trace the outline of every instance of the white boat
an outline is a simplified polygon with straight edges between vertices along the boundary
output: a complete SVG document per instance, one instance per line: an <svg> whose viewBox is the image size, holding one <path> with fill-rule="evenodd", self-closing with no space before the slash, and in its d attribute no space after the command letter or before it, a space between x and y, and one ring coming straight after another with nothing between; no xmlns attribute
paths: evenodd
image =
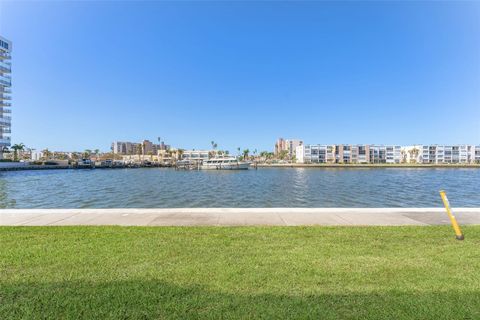
<svg viewBox="0 0 480 320"><path fill-rule="evenodd" d="M89 169L94 168L94 163L89 159L80 159L82 160L78 160L76 164L76 168L77 168L84 169L82 168Z"/></svg>
<svg viewBox="0 0 480 320"><path fill-rule="evenodd" d="M249 169L250 163L239 160L233 157L212 158L208 160L204 160L202 164L200 165L200 169L205 170L244 170Z"/></svg>

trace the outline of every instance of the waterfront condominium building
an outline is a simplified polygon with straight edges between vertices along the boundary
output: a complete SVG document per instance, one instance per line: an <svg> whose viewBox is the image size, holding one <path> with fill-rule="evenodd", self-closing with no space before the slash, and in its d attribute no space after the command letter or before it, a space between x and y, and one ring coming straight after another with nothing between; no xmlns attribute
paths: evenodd
<svg viewBox="0 0 480 320"><path fill-rule="evenodd" d="M10 41L0 36L0 148L9 147L11 144L10 136L11 130L11 95L11 55L12 45ZM0 150L0 158L4 157Z"/></svg>
<svg viewBox="0 0 480 320"><path fill-rule="evenodd" d="M424 145L419 148L418 162L423 163L439 164L458 163L462 163L466 164L471 163L480 163L480 146L470 145Z"/></svg>
<svg viewBox="0 0 480 320"><path fill-rule="evenodd" d="M279 156L282 152L282 151L286 151L287 157L291 160L295 154L296 156L296 148L299 146L303 145L303 141L302 140L294 139L287 139L279 138L275 144L275 156Z"/></svg>
<svg viewBox="0 0 480 320"><path fill-rule="evenodd" d="M112 149L115 154L120 155L136 155L140 154L145 155L155 155L161 150L166 150L170 149L170 146L165 144L163 141L159 144L154 144L148 140L144 140L140 143L116 141L112 143Z"/></svg>
<svg viewBox="0 0 480 320"><path fill-rule="evenodd" d="M296 157L298 163L350 163L354 164L369 163L401 163L401 146L365 145L350 145L346 144L332 145L325 145L317 144L315 145L300 145L295 149Z"/></svg>
<svg viewBox="0 0 480 320"><path fill-rule="evenodd" d="M441 164L457 163L462 164L480 163L480 146L470 145L417 145L411 146L385 145L320 145L301 145L296 148L296 158L298 163L368 163L372 164L381 163L391 164L408 163Z"/></svg>

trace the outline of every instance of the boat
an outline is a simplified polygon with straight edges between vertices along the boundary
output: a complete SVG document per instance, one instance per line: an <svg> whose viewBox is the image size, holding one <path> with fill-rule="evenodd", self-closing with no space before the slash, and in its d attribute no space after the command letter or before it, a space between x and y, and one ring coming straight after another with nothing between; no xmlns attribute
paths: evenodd
<svg viewBox="0 0 480 320"><path fill-rule="evenodd" d="M250 163L248 162L240 161L233 157L222 157L220 158L213 158L203 161L199 168L203 170L245 170L249 169Z"/></svg>
<svg viewBox="0 0 480 320"><path fill-rule="evenodd" d="M76 164L76 168L81 169L90 169L94 168L94 163L89 159L80 159L82 160L78 160Z"/></svg>
<svg viewBox="0 0 480 320"><path fill-rule="evenodd" d="M176 162L175 167L176 170L191 170L198 169L198 163L197 161L187 160L180 160Z"/></svg>

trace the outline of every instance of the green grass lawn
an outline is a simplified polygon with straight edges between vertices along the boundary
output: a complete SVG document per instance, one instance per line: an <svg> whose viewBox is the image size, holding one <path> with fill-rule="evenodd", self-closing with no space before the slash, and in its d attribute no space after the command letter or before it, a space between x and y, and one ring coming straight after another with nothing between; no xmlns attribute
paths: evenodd
<svg viewBox="0 0 480 320"><path fill-rule="evenodd" d="M0 227L0 319L50 318L55 319L148 319L221 319L237 318L318 319L480 319L480 226L464 227L466 241L456 241L450 226L430 227L126 227Z"/></svg>

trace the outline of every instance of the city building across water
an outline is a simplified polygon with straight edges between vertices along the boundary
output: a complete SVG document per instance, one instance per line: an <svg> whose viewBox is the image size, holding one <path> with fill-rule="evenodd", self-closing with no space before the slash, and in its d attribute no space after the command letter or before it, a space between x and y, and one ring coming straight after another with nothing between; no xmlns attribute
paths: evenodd
<svg viewBox="0 0 480 320"><path fill-rule="evenodd" d="M0 36L0 150L11 145L11 140L10 136L11 132L11 92L11 57L12 43L8 40ZM0 159L3 158L3 153L0 152Z"/></svg>
<svg viewBox="0 0 480 320"><path fill-rule="evenodd" d="M469 164L480 163L480 145L416 145L410 146L388 145L352 145L344 144L332 145L312 144L298 145L295 150L295 159L297 163L322 163L383 164L381 163L390 164L411 163L424 164Z"/></svg>

